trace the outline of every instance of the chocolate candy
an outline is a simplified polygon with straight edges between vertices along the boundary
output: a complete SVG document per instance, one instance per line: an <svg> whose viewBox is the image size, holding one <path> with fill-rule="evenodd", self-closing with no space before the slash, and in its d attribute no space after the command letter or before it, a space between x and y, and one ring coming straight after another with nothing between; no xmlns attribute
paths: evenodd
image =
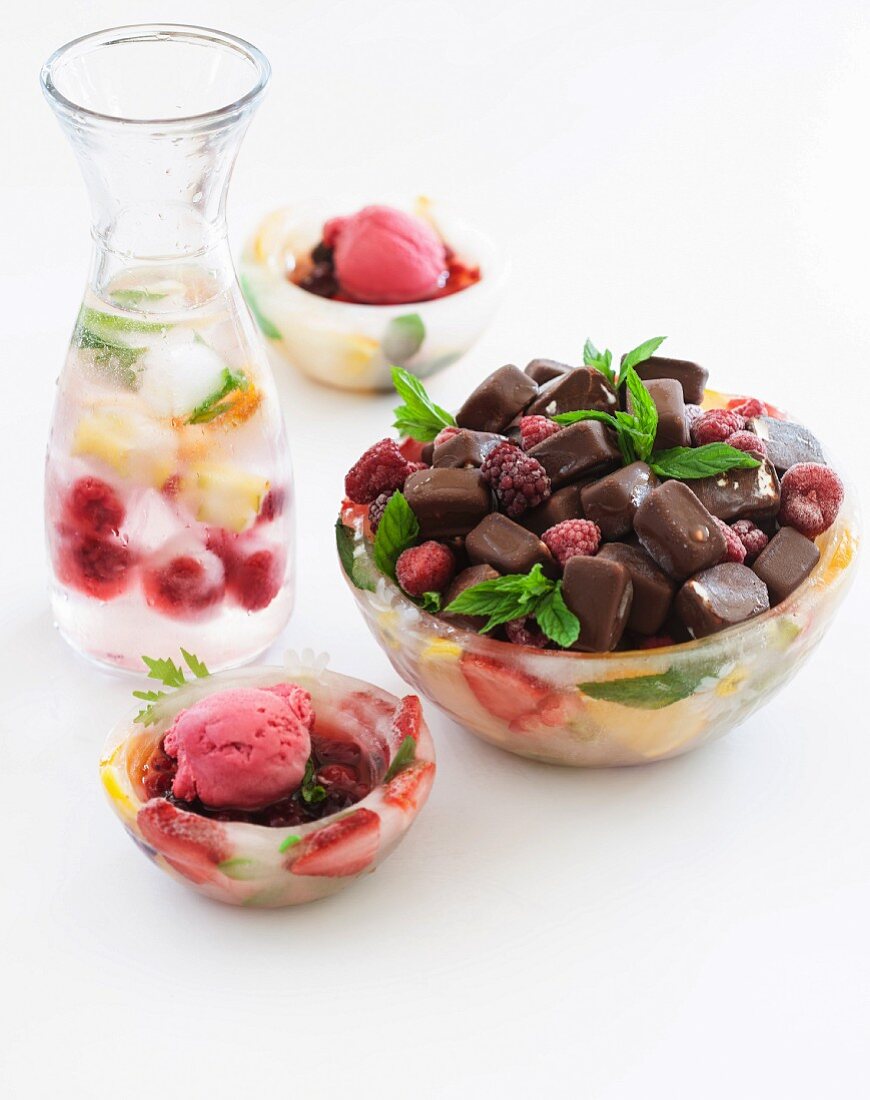
<svg viewBox="0 0 870 1100"><path fill-rule="evenodd" d="M432 461L432 465L439 468L456 468L481 467L487 455L498 443L503 441L505 437L497 433L470 431L472 430L462 429L434 447Z"/></svg>
<svg viewBox="0 0 870 1100"><path fill-rule="evenodd" d="M403 492L419 522L421 540L446 538L465 534L478 524L482 518L490 512L493 506L491 493L479 470L473 469L434 468L414 472L406 479Z"/></svg>
<svg viewBox="0 0 870 1100"><path fill-rule="evenodd" d="M821 445L812 433L802 425L765 416L753 418L747 426L765 442L767 455L780 476L791 466L806 462L822 464L826 463Z"/></svg>
<svg viewBox="0 0 870 1100"><path fill-rule="evenodd" d="M658 565L674 579L681 580L720 561L726 551L726 541L709 512L694 493L683 482L669 481L649 492L635 513L634 528L642 546Z"/></svg>
<svg viewBox="0 0 870 1100"><path fill-rule="evenodd" d="M565 603L580 621L580 635L572 649L590 652L600 652L613 650L622 636L628 620L633 594L632 581L628 570L619 562L604 559L600 555L595 557L577 556L570 558L565 566L562 592Z"/></svg>
<svg viewBox="0 0 870 1100"><path fill-rule="evenodd" d="M540 358L529 361L524 372L540 386L553 379L568 372L573 369L570 365L549 359Z"/></svg>
<svg viewBox="0 0 870 1100"><path fill-rule="evenodd" d="M640 503L651 490L659 485L659 480L645 463L635 462L585 486L581 491L582 515L596 523L604 539L617 539L629 533L632 529L635 512Z"/></svg>
<svg viewBox="0 0 870 1100"><path fill-rule="evenodd" d="M463 404L456 415L457 426L483 432L502 432L538 393L538 385L514 365L506 365L495 371L476 388Z"/></svg>
<svg viewBox="0 0 870 1100"><path fill-rule="evenodd" d="M542 464L551 479L552 487L556 489L576 481L593 471L603 473L619 464L621 457L614 432L597 421L581 421L567 427L539 443L528 452Z"/></svg>
<svg viewBox="0 0 870 1100"><path fill-rule="evenodd" d="M750 519L757 522L773 518L777 515L780 505L780 485L775 471L769 460L763 459L758 468L736 468L710 477L690 480L686 483L710 513L727 522L742 518Z"/></svg>
<svg viewBox="0 0 870 1100"><path fill-rule="evenodd" d="M539 536L551 527L567 519L583 518L583 511L581 503L581 493L585 483L581 481L564 487L556 492L543 504L522 514L518 520L521 525Z"/></svg>
<svg viewBox="0 0 870 1100"><path fill-rule="evenodd" d="M669 613L676 586L641 547L626 543L611 543L604 546L597 555L598 559L618 562L626 568L632 581L633 595L627 625L629 629L644 635L653 635L659 632Z"/></svg>
<svg viewBox="0 0 870 1100"><path fill-rule="evenodd" d="M546 575L554 578L558 576L558 566L547 548L536 535L500 513L490 513L466 537L466 551L472 564L487 564L505 574L527 574L537 563L541 564Z"/></svg>
<svg viewBox="0 0 870 1100"><path fill-rule="evenodd" d="M644 382L660 379L673 379L679 382L683 391L683 399L686 404L702 404L708 375L708 371L697 363L671 358L654 356L636 366L636 372Z"/></svg>
<svg viewBox="0 0 870 1100"><path fill-rule="evenodd" d="M663 450L674 447L685 447L691 444L682 387L677 380L668 378L649 380L645 385L658 411L658 424L654 444L654 450ZM634 411L631 395L626 393L626 407L629 412Z"/></svg>
<svg viewBox="0 0 870 1100"><path fill-rule="evenodd" d="M675 605L677 613L693 637L701 638L757 616L769 608L768 591L763 581L747 566L735 563L724 563L705 570L687 580L677 594Z"/></svg>
<svg viewBox="0 0 870 1100"><path fill-rule="evenodd" d="M814 542L791 527L783 527L774 536L752 565L752 569L767 587L772 605L780 603L798 587L809 575L819 560L820 552Z"/></svg>
<svg viewBox="0 0 870 1100"><path fill-rule="evenodd" d="M541 387L538 395L526 411L526 415L541 415L551 417L561 413L585 409L612 412L618 408L617 395L602 373L590 367L577 367L553 379Z"/></svg>
<svg viewBox="0 0 870 1100"><path fill-rule="evenodd" d="M442 606L446 608L453 601L463 592L469 588L488 580L495 579L500 575L497 571L487 564L470 566L457 574L444 594L442 600ZM441 612L441 617L455 625L466 629L478 631L485 625L488 617L445 612Z"/></svg>

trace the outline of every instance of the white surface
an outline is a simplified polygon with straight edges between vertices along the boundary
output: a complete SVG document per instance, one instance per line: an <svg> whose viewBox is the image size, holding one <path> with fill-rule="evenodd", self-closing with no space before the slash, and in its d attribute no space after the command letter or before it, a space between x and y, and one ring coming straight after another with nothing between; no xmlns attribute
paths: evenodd
<svg viewBox="0 0 870 1100"><path fill-rule="evenodd" d="M106 730L128 704L132 682L94 672L65 649L48 619L41 527L41 468L53 388L85 278L89 248L85 194L71 155L36 86L38 64L60 42L105 24L164 18L218 25L256 41L271 57L276 78L239 161L229 209L236 243L262 212L295 196L325 190L430 189L509 241L516 266L505 309L476 352L433 383L434 396L448 407L494 366L539 355L576 358L586 334L619 350L664 331L672 354L698 357L725 388L760 393L810 419L857 476L867 477L867 118L870 27L865 4L842 2L447 2L115 3L14 4L4 17L2 208L4 212L2 462L3 898L0 1086L8 1097L388 1097L768 1098L868 1096L868 861L867 584L862 577L822 649L785 694L725 741L682 759L639 770L576 774L521 762L478 743L429 708L440 757L435 793L405 844L380 872L332 900L299 912L235 912L198 899L146 864L103 803L95 766ZM338 576L331 530L345 466L386 429L391 402L330 394L285 373L281 384L296 463L302 526L299 605L283 645L330 650L334 667L399 690L401 684L366 633Z"/></svg>

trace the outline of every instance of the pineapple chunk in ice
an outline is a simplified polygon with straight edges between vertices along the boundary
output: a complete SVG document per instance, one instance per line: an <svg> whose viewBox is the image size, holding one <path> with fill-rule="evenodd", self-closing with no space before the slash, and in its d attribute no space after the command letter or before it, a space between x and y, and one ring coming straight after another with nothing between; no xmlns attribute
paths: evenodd
<svg viewBox="0 0 870 1100"><path fill-rule="evenodd" d="M95 458L105 463L123 478L158 487L175 471L177 446L175 433L170 429L137 412L109 407L95 409L81 418L75 429L71 452L75 456Z"/></svg>
<svg viewBox="0 0 870 1100"><path fill-rule="evenodd" d="M263 500L269 488L269 480L229 464L210 462L200 462L192 465L184 478L182 492L184 497L189 500L193 511L199 521L220 526L238 533L251 524L258 514Z"/></svg>
<svg viewBox="0 0 870 1100"><path fill-rule="evenodd" d="M207 398L221 388L225 364L219 355L204 343L192 339L182 343L166 343L152 349L140 360L141 378L139 394L157 416L174 418L187 416Z"/></svg>

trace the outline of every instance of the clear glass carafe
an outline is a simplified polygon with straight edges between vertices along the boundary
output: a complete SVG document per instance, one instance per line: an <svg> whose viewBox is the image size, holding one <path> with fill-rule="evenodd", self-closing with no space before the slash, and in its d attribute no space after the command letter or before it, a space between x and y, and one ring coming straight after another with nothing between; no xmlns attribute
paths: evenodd
<svg viewBox="0 0 870 1100"><path fill-rule="evenodd" d="M89 657L115 666L142 669L141 654L164 655L183 646L215 669L248 661L270 644L290 616L293 596L293 488L285 431L268 361L237 284L226 237L225 194L238 148L269 78L269 63L256 48L227 34L195 27L147 25L98 32L63 46L42 69L43 89L77 156L91 199L94 248L91 274L59 381L48 449L45 502L54 616L65 639Z"/></svg>

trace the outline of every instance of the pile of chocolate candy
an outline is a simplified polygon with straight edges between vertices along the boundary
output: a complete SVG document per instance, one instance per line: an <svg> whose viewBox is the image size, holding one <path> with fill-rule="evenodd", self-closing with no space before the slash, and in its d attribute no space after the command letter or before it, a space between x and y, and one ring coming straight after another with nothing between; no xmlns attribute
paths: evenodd
<svg viewBox="0 0 870 1100"><path fill-rule="evenodd" d="M662 340L657 337L624 356L619 366L587 342L582 367L536 358L523 371L512 365L500 367L477 387L453 417L432 403L419 381L397 369L393 379L405 403L395 411L404 443L382 440L362 456L346 477L346 497L362 518L379 568L425 609L460 627L482 631L516 644L598 651L672 644L709 635L760 614L787 598L809 575L820 556L814 540L834 522L844 490L810 431L754 398L734 399L727 408L702 410L708 371L696 363L652 355Z"/></svg>

